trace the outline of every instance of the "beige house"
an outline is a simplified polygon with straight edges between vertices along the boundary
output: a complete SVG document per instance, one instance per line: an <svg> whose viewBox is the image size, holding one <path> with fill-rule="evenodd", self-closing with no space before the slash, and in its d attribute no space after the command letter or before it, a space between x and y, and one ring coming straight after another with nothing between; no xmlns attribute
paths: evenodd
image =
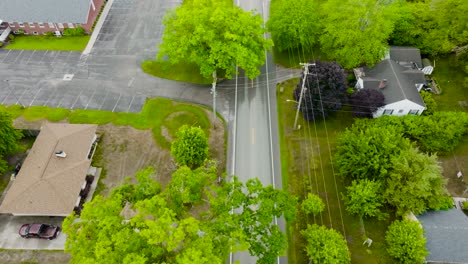
<svg viewBox="0 0 468 264"><path fill-rule="evenodd" d="M0 207L0 213L21 216L68 216L80 202L81 198L80 193L87 183L86 177L90 168L92 158L96 144L96 125L61 124L49 123L44 123L36 140L16 177L8 190Z"/></svg>

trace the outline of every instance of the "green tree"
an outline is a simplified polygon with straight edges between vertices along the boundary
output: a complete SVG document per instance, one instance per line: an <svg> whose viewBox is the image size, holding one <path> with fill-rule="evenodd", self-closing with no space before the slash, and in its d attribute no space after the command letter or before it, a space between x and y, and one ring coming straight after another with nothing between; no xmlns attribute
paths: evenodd
<svg viewBox="0 0 468 264"><path fill-rule="evenodd" d="M18 148L18 140L22 138L22 133L18 130L13 127L12 116L8 113L0 110L0 156L3 156L14 153Z"/></svg>
<svg viewBox="0 0 468 264"><path fill-rule="evenodd" d="M344 198L346 209L349 213L357 215L361 217L374 217L383 218L387 216L386 214L381 211L381 209L384 204L384 199L382 193L382 184L378 181L374 181L366 179L358 180L353 180L352 185L346 188L347 190L346 196Z"/></svg>
<svg viewBox="0 0 468 264"><path fill-rule="evenodd" d="M206 135L202 129L198 127L190 127L186 125L180 127L176 134L176 139L172 142L171 147L171 153L175 159L177 163L181 166L185 165L191 168L196 168L200 166L204 163L208 156L209 148L208 143L208 139Z"/></svg>
<svg viewBox="0 0 468 264"><path fill-rule="evenodd" d="M204 189L217 178L215 166L202 167L192 170L186 166L182 166L175 171L172 175L172 178L164 191L173 211L178 213L178 214L184 211L184 206L201 202Z"/></svg>
<svg viewBox="0 0 468 264"><path fill-rule="evenodd" d="M402 263L414 264L415 263L425 263L424 260L428 253L425 244L426 240L423 236L423 230L418 222L415 222L407 220L395 221L388 228L385 239L388 245L387 252L388 250L389 255L397 259Z"/></svg>
<svg viewBox="0 0 468 264"><path fill-rule="evenodd" d="M420 92L422 99L423 99L426 106L426 110L421 114L423 115L431 115L435 112L437 111L437 104L433 97L431 92L421 91L421 94Z"/></svg>
<svg viewBox="0 0 468 264"><path fill-rule="evenodd" d="M354 179L368 179L375 180L384 179L392 165L390 160L394 157L398 157L402 151L410 148L410 143L408 139L402 137L402 135L399 131L400 128L391 124L387 124L385 128L374 126L372 121L363 120L364 122L358 122L349 129L344 132L338 137L337 142L336 162L340 175Z"/></svg>
<svg viewBox="0 0 468 264"><path fill-rule="evenodd" d="M295 199L285 192L271 187L263 187L258 180L251 180L245 185L235 179L232 183L228 183L220 187L207 186L212 189L209 193L209 204L201 205L198 214L179 214L171 209L166 194L160 192L161 186L150 177L155 173L152 167L137 173L137 184L131 184L129 179L125 184L114 189L107 198L98 195L90 202L85 204L79 219L73 214L64 220L63 229L67 236L65 251L72 255L71 263L177 263L182 264L195 263L199 264L224 263L230 251L234 252L249 249L259 258L257 263L271 263L287 246L285 235L273 224L273 217L278 217L287 212L286 217L295 209ZM186 166L176 173L190 174ZM211 173L208 166L206 173Z"/></svg>
<svg viewBox="0 0 468 264"><path fill-rule="evenodd" d="M333 229L329 229L324 226L319 226L315 224L313 225L308 225L308 228L306 230L302 230L301 233L303 235L307 242L305 249L310 260L314 263L321 263L325 264L330 263L350 263L350 254L347 246L347 242L340 233Z"/></svg>
<svg viewBox="0 0 468 264"><path fill-rule="evenodd" d="M235 64L242 68L251 80L260 74L258 66L263 65L265 61L265 50L271 49L272 41L264 37L266 30L263 25L263 18L258 14L244 11L230 0L186 0L173 11L169 11L164 18L165 29L158 56L160 58L166 55L171 62L190 62L198 65L202 75L208 78L217 72L223 72L227 78L231 77L235 70Z"/></svg>
<svg viewBox="0 0 468 264"><path fill-rule="evenodd" d="M318 215L320 213L325 209L325 205L322 199L318 196L314 194L309 193L306 199L304 199L301 205L304 212L308 214Z"/></svg>
<svg viewBox="0 0 468 264"><path fill-rule="evenodd" d="M216 191L216 195L210 199L212 218L216 220L210 222L211 226L217 230L224 230L221 232L232 234L229 236L236 239L238 248L244 250L248 249L251 255L258 257L257 263L272 263L276 261L277 256L284 254L287 247L287 240L285 236L274 223L274 219L284 216L287 221L293 221L296 213L297 199L284 191L276 189L271 186L263 187L261 183L258 179L251 179L246 182L244 186L235 176L232 181Z"/></svg>
<svg viewBox="0 0 468 264"><path fill-rule="evenodd" d="M290 50L300 48L300 47L308 49L318 42L318 37L320 34L321 29L317 1L303 0L277 0L271 2L271 9L270 18L267 24L276 48L280 51Z"/></svg>
<svg viewBox="0 0 468 264"><path fill-rule="evenodd" d="M448 208L446 201L447 192L445 188L445 182L442 176L442 169L438 163L437 155L429 155L419 152L416 148L412 148L391 159L392 169L387 177L385 193L384 194L386 201L397 209L396 212L399 215L403 215L410 211L416 214L422 213L428 209L432 209L436 210Z"/></svg>
<svg viewBox="0 0 468 264"><path fill-rule="evenodd" d="M388 50L388 46L387 41L394 28L394 23L399 18L400 1L388 0L390 1L370 0L357 1L355 0L328 0L322 6L322 20L324 27L324 31L320 38L321 49L326 53L329 58L336 60L345 68L349 69L362 64L366 64L372 66L383 58Z"/></svg>

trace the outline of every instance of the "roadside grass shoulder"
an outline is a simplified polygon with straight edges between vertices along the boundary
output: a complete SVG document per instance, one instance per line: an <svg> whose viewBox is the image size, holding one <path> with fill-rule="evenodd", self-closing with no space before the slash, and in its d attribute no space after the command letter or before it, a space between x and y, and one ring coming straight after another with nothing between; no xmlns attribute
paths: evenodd
<svg viewBox="0 0 468 264"><path fill-rule="evenodd" d="M66 36L58 38L54 36L16 36L12 42L5 46L5 49L12 50L46 50L69 51L79 51L83 50L86 46L90 38L89 34L84 36Z"/></svg>
<svg viewBox="0 0 468 264"><path fill-rule="evenodd" d="M154 76L166 79L197 84L201 84L205 85L213 83L211 79L204 78L200 73L200 71L197 65L190 63L179 63L173 64L168 61L164 60L149 60L142 62L141 66L144 72Z"/></svg>
<svg viewBox="0 0 468 264"><path fill-rule="evenodd" d="M292 79L280 84L285 89L277 97L279 127L283 184L284 188L298 197L301 202L307 193L311 192L320 196L326 204L326 210L317 217L307 216L300 211L295 222L289 223L288 230L289 247L288 252L289 263L308 263L309 261L304 250L305 241L298 231L306 228L308 224L316 224L334 228L345 236L351 253L352 263L393 263L394 261L386 252L384 239L386 229L392 219L381 221L374 219L364 219L365 235L373 240L372 247L363 246L364 234L359 218L347 213L341 199L342 195L345 191L345 185L342 178L336 175L336 168L332 167L332 159L335 147L337 134L353 123L353 119L350 112L346 108L327 117L326 121L306 122L300 117L301 130L292 130L293 126L296 107L294 103L286 102L287 99L291 100L292 91L296 86L299 79Z"/></svg>

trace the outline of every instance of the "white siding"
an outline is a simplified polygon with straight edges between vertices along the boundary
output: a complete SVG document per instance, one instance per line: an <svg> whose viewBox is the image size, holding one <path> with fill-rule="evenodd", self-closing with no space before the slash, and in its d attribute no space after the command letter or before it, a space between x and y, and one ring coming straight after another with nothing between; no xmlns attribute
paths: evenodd
<svg viewBox="0 0 468 264"><path fill-rule="evenodd" d="M397 116L401 116L408 115L411 110L418 110L418 115L420 115L426 108L413 102L406 99L401 101L400 101L390 104L384 106L380 108L375 112L373 114L374 118L376 118L382 116L385 110L393 110L392 114L390 115Z"/></svg>
<svg viewBox="0 0 468 264"><path fill-rule="evenodd" d="M361 78L360 77L357 81L356 86L355 84L355 88L360 89L362 89L364 87L363 83L363 79Z"/></svg>

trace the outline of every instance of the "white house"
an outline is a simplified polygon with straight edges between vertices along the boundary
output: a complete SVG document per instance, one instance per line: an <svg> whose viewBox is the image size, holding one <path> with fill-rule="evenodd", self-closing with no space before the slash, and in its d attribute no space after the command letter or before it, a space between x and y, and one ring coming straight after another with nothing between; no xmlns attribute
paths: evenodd
<svg viewBox="0 0 468 264"><path fill-rule="evenodd" d="M371 69L365 68L357 68L353 70L357 80L356 89L377 89L381 90L385 97L385 105L373 113L374 118L384 115L390 115L401 116L410 114L413 115L420 115L426 108L425 104L419 93L426 81L425 73L432 74L432 66L423 68L419 49L408 47L391 47L388 56Z"/></svg>

